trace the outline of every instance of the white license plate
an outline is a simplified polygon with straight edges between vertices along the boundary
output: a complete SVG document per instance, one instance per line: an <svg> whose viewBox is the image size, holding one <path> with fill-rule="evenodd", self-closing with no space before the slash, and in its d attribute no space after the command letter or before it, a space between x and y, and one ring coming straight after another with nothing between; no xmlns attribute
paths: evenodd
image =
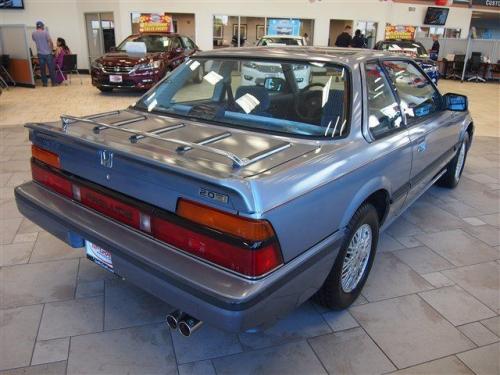
<svg viewBox="0 0 500 375"><path fill-rule="evenodd" d="M123 77L120 75L110 75L109 78L110 82L115 83L119 83L123 82Z"/></svg>
<svg viewBox="0 0 500 375"><path fill-rule="evenodd" d="M94 244L89 241L85 241L85 243L87 258L109 271L113 272L112 253Z"/></svg>

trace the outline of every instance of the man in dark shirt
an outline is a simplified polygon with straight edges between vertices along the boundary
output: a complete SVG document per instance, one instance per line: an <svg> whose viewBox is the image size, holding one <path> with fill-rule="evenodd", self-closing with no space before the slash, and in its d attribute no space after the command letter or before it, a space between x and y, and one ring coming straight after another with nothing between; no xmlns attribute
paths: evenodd
<svg viewBox="0 0 500 375"><path fill-rule="evenodd" d="M358 29L355 31L355 35L353 39L352 38L351 46L355 48L365 48L366 46L365 38L363 36L360 29Z"/></svg>
<svg viewBox="0 0 500 375"><path fill-rule="evenodd" d="M350 25L346 25L344 31L337 38L335 44L335 46L340 47L348 47L351 45L352 39L350 32L351 34L351 29L352 29Z"/></svg>
<svg viewBox="0 0 500 375"><path fill-rule="evenodd" d="M433 44L430 51L430 58L433 60L437 61L438 59L439 52L440 48L440 44L438 40L438 35L434 35L432 36Z"/></svg>

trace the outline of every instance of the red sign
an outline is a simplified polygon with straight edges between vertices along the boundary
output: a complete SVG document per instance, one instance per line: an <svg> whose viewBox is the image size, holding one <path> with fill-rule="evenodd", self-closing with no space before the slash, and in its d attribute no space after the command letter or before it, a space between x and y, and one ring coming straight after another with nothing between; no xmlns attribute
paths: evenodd
<svg viewBox="0 0 500 375"><path fill-rule="evenodd" d="M172 22L172 17L164 13L163 15L155 13L144 13L140 15L139 24L139 30L142 34L142 32L167 32L171 31L170 29Z"/></svg>
<svg viewBox="0 0 500 375"><path fill-rule="evenodd" d="M389 39L410 40L414 40L415 34L415 27L413 26L406 26L398 25L394 26L392 25L390 26L386 26L385 31L385 39Z"/></svg>

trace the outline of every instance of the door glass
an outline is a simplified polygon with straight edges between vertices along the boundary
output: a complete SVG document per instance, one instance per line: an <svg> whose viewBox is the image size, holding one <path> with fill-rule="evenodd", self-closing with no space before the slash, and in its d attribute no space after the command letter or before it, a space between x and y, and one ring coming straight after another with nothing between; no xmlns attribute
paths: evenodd
<svg viewBox="0 0 500 375"><path fill-rule="evenodd" d="M89 53L89 59L91 63L103 54L102 31L98 13L87 13L85 15L88 47Z"/></svg>
<svg viewBox="0 0 500 375"><path fill-rule="evenodd" d="M406 116L409 125L423 117L431 115L440 109L441 105L441 97L425 74L421 73L414 64L406 61L385 61L384 65L388 72L398 92L400 99L400 105L403 112Z"/></svg>
<svg viewBox="0 0 500 375"><path fill-rule="evenodd" d="M389 81L378 64L374 63L370 63L365 65L366 82L368 99L368 123L370 132L375 139L381 138L402 128L403 123L400 109L390 85Z"/></svg>

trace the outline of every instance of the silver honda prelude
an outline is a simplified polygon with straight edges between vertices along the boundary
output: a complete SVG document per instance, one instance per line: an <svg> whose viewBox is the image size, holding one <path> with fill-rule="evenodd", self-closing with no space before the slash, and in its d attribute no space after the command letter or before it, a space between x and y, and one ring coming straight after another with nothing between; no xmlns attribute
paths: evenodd
<svg viewBox="0 0 500 375"><path fill-rule="evenodd" d="M380 233L434 183L453 189L459 182L474 131L466 96L441 93L414 60L377 51L304 47L255 47L201 52L187 60L129 108L82 117L63 115L58 122L27 124L32 144L32 181L15 188L18 207L26 217L74 247L85 247L89 259L176 307L168 316L167 323L187 336L204 322L232 332L251 331L265 327L312 297L328 308L343 309L352 304L361 292L374 261ZM246 76L258 70L258 77Z"/></svg>

